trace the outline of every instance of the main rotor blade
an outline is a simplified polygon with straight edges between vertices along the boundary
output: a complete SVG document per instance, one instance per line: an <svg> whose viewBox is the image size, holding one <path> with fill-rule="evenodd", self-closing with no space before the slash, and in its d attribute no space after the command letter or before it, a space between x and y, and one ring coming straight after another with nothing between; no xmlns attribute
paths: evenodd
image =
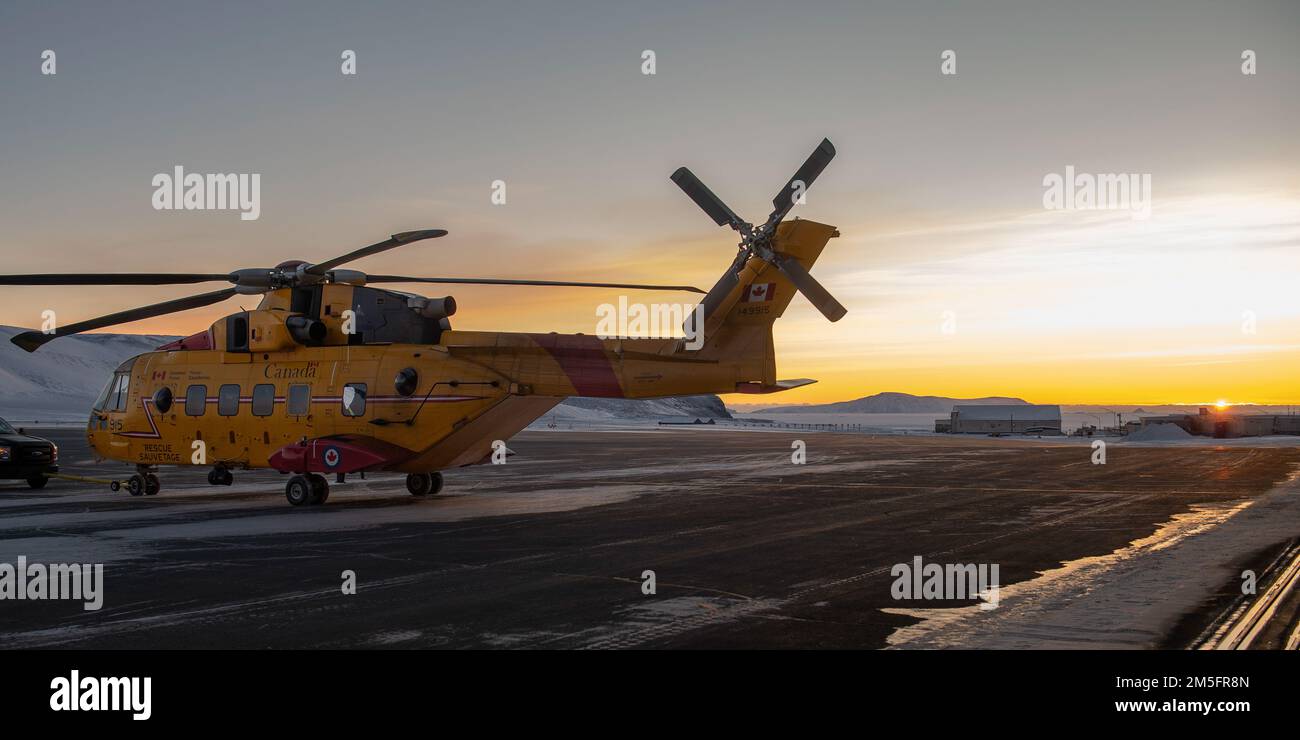
<svg viewBox="0 0 1300 740"><path fill-rule="evenodd" d="M672 181L676 184L703 210L713 219L718 226L730 226L738 231L745 222L705 185L687 167L681 167L671 175Z"/></svg>
<svg viewBox="0 0 1300 740"><path fill-rule="evenodd" d="M701 293L706 292L696 287L686 286L615 283L508 279L466 278L430 278L392 275L367 275L366 283L430 283L535 286L613 288L620 289L643 290L682 291Z"/></svg>
<svg viewBox="0 0 1300 740"><path fill-rule="evenodd" d="M215 281L229 281L229 274L209 274L187 273L179 274L157 273L68 273L66 274L46 274L0 275L0 285L155 285L188 284Z"/></svg>
<svg viewBox="0 0 1300 740"><path fill-rule="evenodd" d="M829 292L814 279L801 263L791 258L782 258L773 263L795 286L829 321L834 322L846 315L847 311Z"/></svg>
<svg viewBox="0 0 1300 740"><path fill-rule="evenodd" d="M792 209L798 197L809 189L812 184L834 157L837 151L829 140L825 138L772 200L774 209L764 226L768 229L774 228ZM795 183L802 183L799 193L795 191Z"/></svg>
<svg viewBox="0 0 1300 740"><path fill-rule="evenodd" d="M220 302L236 294L235 287L187 297L141 307L59 327L51 334L35 331L29 331L14 336L10 341L28 352L33 352L46 343L57 338L86 331L168 314L205 306Z"/></svg>
<svg viewBox="0 0 1300 740"><path fill-rule="evenodd" d="M310 274L322 276L335 267L360 258L378 253L406 244L421 240L444 236L449 232L441 229L427 229L400 233L392 235L389 239L354 251L327 261L309 266L305 271Z"/></svg>

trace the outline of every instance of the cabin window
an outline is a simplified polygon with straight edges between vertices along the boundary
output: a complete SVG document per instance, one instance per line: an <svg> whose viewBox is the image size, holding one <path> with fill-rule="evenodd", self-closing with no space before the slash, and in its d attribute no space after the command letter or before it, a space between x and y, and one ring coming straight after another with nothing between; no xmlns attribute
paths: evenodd
<svg viewBox="0 0 1300 740"><path fill-rule="evenodd" d="M260 384L255 386L253 390L251 407L253 415L261 417L272 415L273 411L275 396L275 386L268 384Z"/></svg>
<svg viewBox="0 0 1300 740"><path fill-rule="evenodd" d="M342 397L342 412L344 416L357 417L365 414L367 385L363 383L349 383L344 386Z"/></svg>
<svg viewBox="0 0 1300 740"><path fill-rule="evenodd" d="M239 409L240 393L240 386L235 384L226 384L219 387L218 406L218 414L224 416L233 416L237 415Z"/></svg>
<svg viewBox="0 0 1300 740"><path fill-rule="evenodd" d="M311 386L306 384L296 384L289 386L287 398L287 414L293 416L307 415L310 411L311 391Z"/></svg>
<svg viewBox="0 0 1300 740"><path fill-rule="evenodd" d="M190 416L201 416L205 413L207 393L205 385L192 385L187 388L185 406L185 413Z"/></svg>
<svg viewBox="0 0 1300 740"><path fill-rule="evenodd" d="M162 386L155 391L152 397L152 401L155 408L161 413L167 413L171 408L174 400L172 390L166 386Z"/></svg>

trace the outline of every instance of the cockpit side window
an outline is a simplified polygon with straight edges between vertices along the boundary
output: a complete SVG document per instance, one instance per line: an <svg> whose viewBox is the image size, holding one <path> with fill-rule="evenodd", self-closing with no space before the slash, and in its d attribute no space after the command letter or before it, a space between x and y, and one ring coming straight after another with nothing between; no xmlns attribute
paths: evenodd
<svg viewBox="0 0 1300 740"><path fill-rule="evenodd" d="M118 375L118 384L117 386L114 410L119 411L125 411L127 407L129 393L130 377L130 373L122 373Z"/></svg>
<svg viewBox="0 0 1300 740"><path fill-rule="evenodd" d="M110 379L92 408L97 411L117 412L126 411L129 394L130 372L117 372Z"/></svg>
<svg viewBox="0 0 1300 740"><path fill-rule="evenodd" d="M97 411L115 412L126 411L128 403L131 371L138 358L132 357L120 364L117 368L92 408Z"/></svg>

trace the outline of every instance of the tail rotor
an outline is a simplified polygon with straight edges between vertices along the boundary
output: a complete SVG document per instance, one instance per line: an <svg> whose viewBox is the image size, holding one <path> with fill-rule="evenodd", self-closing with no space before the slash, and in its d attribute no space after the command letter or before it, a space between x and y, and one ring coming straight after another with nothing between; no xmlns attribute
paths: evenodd
<svg viewBox="0 0 1300 740"><path fill-rule="evenodd" d="M728 226L740 234L739 252L731 269L714 287L705 298L706 310L710 301L719 302L736 286L740 270L750 258L756 256L773 265L831 322L839 321L848 311L799 262L776 251L772 243L777 227L795 205L802 202L804 194L836 155L836 150L828 138L823 140L772 200L773 210L766 221L757 228L742 219L686 167L679 168L670 179L719 226Z"/></svg>

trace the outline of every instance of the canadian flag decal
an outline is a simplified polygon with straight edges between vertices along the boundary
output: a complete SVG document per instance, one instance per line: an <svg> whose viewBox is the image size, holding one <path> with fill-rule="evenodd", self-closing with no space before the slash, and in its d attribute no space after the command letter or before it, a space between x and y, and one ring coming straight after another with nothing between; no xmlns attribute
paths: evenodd
<svg viewBox="0 0 1300 740"><path fill-rule="evenodd" d="M771 301L774 295L775 283L764 283L762 284L751 284L747 289L742 302L764 302Z"/></svg>

